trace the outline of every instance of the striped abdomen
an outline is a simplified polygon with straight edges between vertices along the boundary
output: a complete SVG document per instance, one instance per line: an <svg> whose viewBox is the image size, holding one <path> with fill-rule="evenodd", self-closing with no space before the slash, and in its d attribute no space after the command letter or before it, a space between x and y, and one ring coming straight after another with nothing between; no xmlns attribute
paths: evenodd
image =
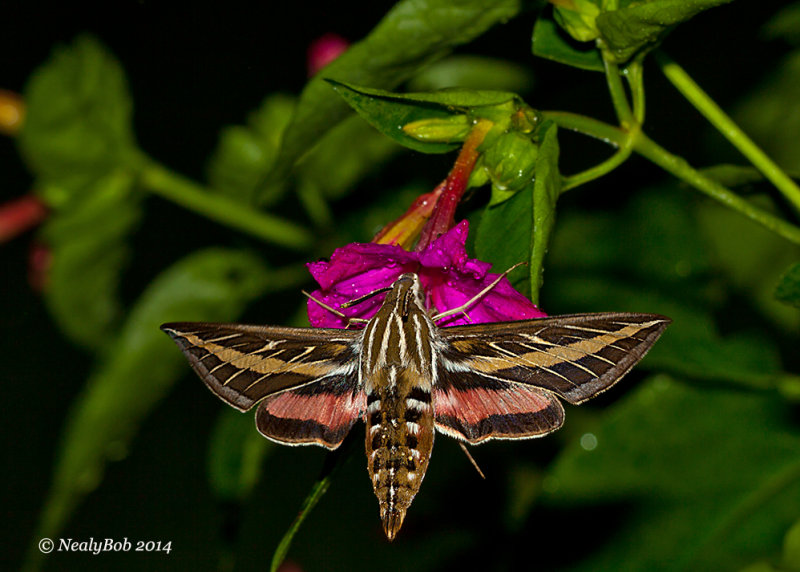
<svg viewBox="0 0 800 572"><path fill-rule="evenodd" d="M375 391L367 395L367 422L366 445L369 473L380 507L381 517L386 535L391 541L400 528L407 510L418 491L426 471L432 450L434 434L434 418L431 403L431 392L420 387L407 369L387 368L378 377L386 376L388 383L376 385ZM397 394L387 389L392 385L398 389Z"/></svg>

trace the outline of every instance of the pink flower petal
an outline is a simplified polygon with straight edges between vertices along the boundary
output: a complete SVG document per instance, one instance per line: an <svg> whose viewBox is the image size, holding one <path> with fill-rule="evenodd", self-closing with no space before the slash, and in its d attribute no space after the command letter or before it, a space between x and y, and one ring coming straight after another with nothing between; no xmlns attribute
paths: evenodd
<svg viewBox="0 0 800 572"><path fill-rule="evenodd" d="M440 313L463 306L500 276L489 272L490 264L467 256L465 246L468 233L468 221L462 221L432 243L421 252L409 252L395 245L354 243L335 250L329 261L309 262L308 269L322 287L313 293L308 303L309 320L316 327L346 328L348 320L334 314L321 306L315 299L340 311L347 316L369 319L377 312L386 294L381 293L342 310L341 305L381 289L389 288L401 274L411 272L419 275L430 311ZM498 284L461 314L454 315L441 321L442 326L536 318L546 315L512 287L504 277Z"/></svg>

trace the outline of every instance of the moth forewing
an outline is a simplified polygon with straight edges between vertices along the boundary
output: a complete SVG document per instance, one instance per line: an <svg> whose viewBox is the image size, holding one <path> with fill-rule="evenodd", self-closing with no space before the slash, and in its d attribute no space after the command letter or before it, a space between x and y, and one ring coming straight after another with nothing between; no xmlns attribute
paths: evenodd
<svg viewBox="0 0 800 572"><path fill-rule="evenodd" d="M267 438L285 444L317 444L333 450L338 446L364 408L364 397L358 386L358 355L360 351L360 332L334 329L292 328L231 324L195 323L168 323L161 327L180 347L197 373L213 393L232 406L245 412L260 402L256 417L257 428Z"/></svg>
<svg viewBox="0 0 800 572"><path fill-rule="evenodd" d="M569 315L522 321L463 326L440 329L440 335L443 343L441 355L446 368L458 368L493 379L530 385L552 392L573 404L580 404L612 386L644 356L671 321L666 317L655 314L627 313L597 313Z"/></svg>

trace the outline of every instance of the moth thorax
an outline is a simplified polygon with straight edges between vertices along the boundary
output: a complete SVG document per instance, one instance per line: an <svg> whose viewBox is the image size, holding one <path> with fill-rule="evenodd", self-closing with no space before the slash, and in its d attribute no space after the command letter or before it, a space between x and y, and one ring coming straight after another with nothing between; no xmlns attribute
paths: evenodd
<svg viewBox="0 0 800 572"><path fill-rule="evenodd" d="M367 396L367 424L366 447L369 474L379 503L382 522L387 538L393 540L400 528L407 511L419 489L427 468L433 444L434 428L433 413L430 402L430 392L415 389L404 397L388 395L385 391L382 396L374 394Z"/></svg>

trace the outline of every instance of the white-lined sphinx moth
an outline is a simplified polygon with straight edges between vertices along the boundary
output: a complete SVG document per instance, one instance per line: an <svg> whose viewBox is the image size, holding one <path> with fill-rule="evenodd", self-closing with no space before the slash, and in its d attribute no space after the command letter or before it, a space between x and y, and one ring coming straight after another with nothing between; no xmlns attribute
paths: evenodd
<svg viewBox="0 0 800 572"><path fill-rule="evenodd" d="M360 330L297 328L199 323L166 323L161 328L174 339L208 387L229 405L246 412L257 403L256 426L270 440L292 445L314 444L336 450L358 418L365 420L368 469L379 504L384 530L390 540L395 537L426 472L436 430L472 445L492 439L521 439L542 436L555 430L563 424L564 411L558 397L577 405L611 387L643 357L671 320L655 314L601 313L439 328L426 310L418 276L405 273L394 283L377 314Z"/></svg>

